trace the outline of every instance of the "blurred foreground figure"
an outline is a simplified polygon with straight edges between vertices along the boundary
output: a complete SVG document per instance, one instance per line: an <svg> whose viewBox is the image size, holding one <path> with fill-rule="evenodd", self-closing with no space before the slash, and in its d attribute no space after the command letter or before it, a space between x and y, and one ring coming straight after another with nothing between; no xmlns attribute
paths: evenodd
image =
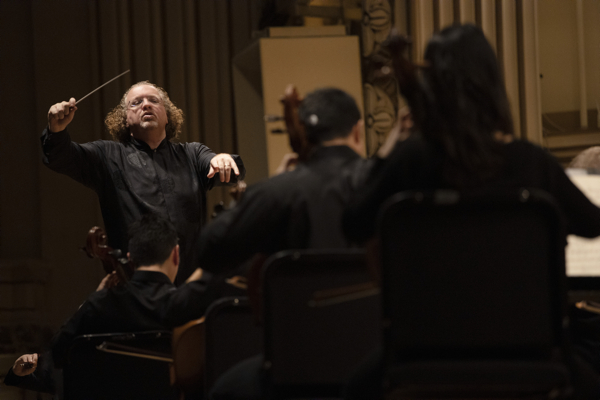
<svg viewBox="0 0 600 400"><path fill-rule="evenodd" d="M225 212L203 229L199 255L202 261L202 268L211 272L220 272L229 266L235 266L257 253L271 254L283 249L326 248L337 248L350 247L341 230L341 215L348 200L362 182L368 162L361 158L363 122L354 99L339 89L319 89L307 95L301 103L298 111L300 122L304 127L307 141L313 146L305 162L300 162L293 171L283 173L249 187L238 205L231 210ZM290 164L286 158L284 165Z"/></svg>
<svg viewBox="0 0 600 400"><path fill-rule="evenodd" d="M54 171L65 174L95 191L98 195L110 247L127 252L127 227L146 213L157 213L167 218L176 226L181 248L181 270L176 280L177 285L183 283L200 264L196 253L201 227L205 223L206 207L206 192L215 185L232 184L244 178L245 169L239 155L217 154L201 143L174 143L183 126L183 112L173 104L165 90L147 81L134 84L125 94L119 104L107 116L105 122L109 132L115 141L100 140L83 144L72 142L66 128L72 121L77 109L74 98L51 106L48 115L48 125L41 138L44 155L44 164Z"/></svg>
<svg viewBox="0 0 600 400"><path fill-rule="evenodd" d="M382 203L393 194L407 190L431 191L436 189L479 190L504 187L509 188L529 187L543 189L554 197L566 220L568 233L586 237L600 236L600 210L573 184L557 161L545 150L533 144L513 138L513 124L502 76L493 50L480 29L471 25L449 27L434 35L429 42L425 54L426 66L407 97L415 125L415 131L407 140L398 143L389 156L375 167L366 188L359 192L344 216L344 226L347 237L356 242L363 243L375 235L376 217ZM588 351L578 346L578 353L597 369L595 373L585 362L572 376L579 398L598 398L600 394L600 353L595 346ZM383 365L380 357L351 384L348 394L349 399L374 399L383 397L381 383Z"/></svg>
<svg viewBox="0 0 600 400"><path fill-rule="evenodd" d="M339 89L321 89L308 94L299 106L298 115L311 148L306 160L298 163L293 171L283 173L249 187L241 201L236 207L224 213L206 226L202 234L200 257L203 261L202 267L212 272L224 270L243 262L256 253L270 254L286 249L346 248L350 245L342 233L341 224L342 212L350 196L360 187L369 162L361 158L362 142L362 122L359 110L353 98ZM231 368L214 385L211 398L220 399L265 399L261 382L262 356L246 360ZM229 247L236 245L236 252L225 252ZM283 169L290 163L285 159Z"/></svg>

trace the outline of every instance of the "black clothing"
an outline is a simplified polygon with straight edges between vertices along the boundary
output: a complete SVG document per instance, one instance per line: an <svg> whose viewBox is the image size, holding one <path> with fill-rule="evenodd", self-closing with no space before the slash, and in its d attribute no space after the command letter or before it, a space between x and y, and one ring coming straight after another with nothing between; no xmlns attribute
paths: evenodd
<svg viewBox="0 0 600 400"><path fill-rule="evenodd" d="M370 183L359 192L343 216L344 231L352 241L363 242L375 235L377 216L382 203L392 195L405 190L419 190L430 191L447 188L456 189L443 179L444 156L417 133L405 141L398 143L386 160L379 160L371 172ZM499 187L514 188L528 187L542 189L554 197L561 212L568 232L582 237L594 237L600 235L600 209L588 200L586 196L573 184L557 161L545 150L527 142L516 140L502 146L500 150L501 163L493 176L475 189L495 188ZM599 319L582 313L571 307L569 311L574 330L570 330L574 353L569 366L572 372L575 392L574 398L597 398L600 394L600 383L598 376L600 361L598 338L590 339L595 332L600 332L594 325ZM349 383L346 399L383 399L382 380L384 368L383 358L380 353L365 363ZM593 371L592 366L598 370Z"/></svg>
<svg viewBox="0 0 600 400"><path fill-rule="evenodd" d="M376 400L385 398L384 384L382 378L385 372L385 367L383 347L375 351L358 367L350 378L345 391L344 400ZM569 358L567 362L571 371L571 383L573 392L570 398L575 400L588 399L598 399L600 395L600 387L598 383L597 373L578 355Z"/></svg>
<svg viewBox="0 0 600 400"><path fill-rule="evenodd" d="M261 354L247 359L233 366L222 375L218 379L213 386L214 390L209 393L208 399L213 400L260 400L269 398L265 390L265 371L263 367L265 357Z"/></svg>
<svg viewBox="0 0 600 400"><path fill-rule="evenodd" d="M219 285L213 284L208 286L205 278L182 285L178 288L173 285L164 273L151 271L136 271L127 284L108 289L104 289L92 294L58 332L52 342L52 357L57 368L62 368L69 348L75 337L84 334L111 333L170 329L202 316L210 304L218 295Z"/></svg>
<svg viewBox="0 0 600 400"><path fill-rule="evenodd" d="M344 248L349 246L341 231L341 218L344 207L352 195L362 184L370 163L347 146L317 147L306 162L299 164L295 170L279 175L250 187L239 204L231 210L225 212L204 228L202 235L200 256L203 263L202 267L212 271L223 270L233 267L256 253L273 253L281 250L295 248ZM210 395L210 399L264 399L262 380L262 355L246 360L232 367L217 380ZM236 252L225 251L235 245Z"/></svg>
<svg viewBox="0 0 600 400"><path fill-rule="evenodd" d="M4 383L9 386L14 386L25 389L52 394L56 392L54 372L52 365L51 358L48 351L39 357L36 370L31 374L24 376L19 376L14 374L12 367L9 370L4 380Z"/></svg>
<svg viewBox="0 0 600 400"><path fill-rule="evenodd" d="M369 162L363 159L347 146L317 147L307 161L298 165L295 170L271 178L249 187L240 203L234 208L223 213L203 229L199 255L202 261L202 268L211 271L221 270L237 265L256 253L270 254L284 249L297 248L341 248L350 246L341 232L341 217L343 209L351 196L365 177ZM234 247L236 251L228 251Z"/></svg>
<svg viewBox="0 0 600 400"><path fill-rule="evenodd" d="M451 188L442 178L443 156L437 152L421 137L415 134L405 141L398 144L386 160L381 160L372 171L369 185L360 191L343 217L344 229L349 238L360 243L374 235L378 210L386 199L395 193L406 190L424 190L429 191L437 189ZM516 140L503 146L501 152L503 163L495 176L480 187L481 189L497 187L529 187L543 189L554 197L564 216L568 232L582 237L594 237L600 235L600 209L590 202L584 194L572 183L556 160L547 152L539 147L527 142Z"/></svg>
<svg viewBox="0 0 600 400"><path fill-rule="evenodd" d="M120 249L126 254L128 241L127 230L129 225L149 212L158 213L169 219L176 227L179 237L181 260L180 270L176 279L176 284L182 284L200 264L197 252L201 227L205 223L206 209L206 192L216 185L223 185L217 177L207 178L210 167L210 160L216 155L208 147L199 143L173 143L165 139L154 151L144 142L133 138L128 143L100 140L83 144L72 142L67 131L50 133L46 127L41 138L44 155L44 164L54 171L65 174L95 191L98 195L110 247ZM245 177L245 169L240 156L232 155L240 171L239 177L232 173L230 185Z"/></svg>

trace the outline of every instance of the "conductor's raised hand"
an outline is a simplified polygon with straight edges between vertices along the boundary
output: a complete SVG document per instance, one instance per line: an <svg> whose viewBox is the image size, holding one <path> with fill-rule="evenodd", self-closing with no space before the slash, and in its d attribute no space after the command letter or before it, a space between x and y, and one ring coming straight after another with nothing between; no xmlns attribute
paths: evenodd
<svg viewBox="0 0 600 400"><path fill-rule="evenodd" d="M38 361L38 354L25 354L18 358L15 362L12 369L14 374L18 376L25 376L30 374L34 372L37 367Z"/></svg>
<svg viewBox="0 0 600 400"><path fill-rule="evenodd" d="M207 175L208 178L212 178L217 173L219 173L219 177L221 182L229 182L232 169L235 175L239 175L239 170L234 160L230 155L225 153L221 153L213 157L210 162L210 169Z"/></svg>
<svg viewBox="0 0 600 400"><path fill-rule="evenodd" d="M73 120L75 112L77 108L75 104L76 102L75 98L71 98L68 102L64 101L64 102L57 103L50 107L48 114L48 126L51 133L59 132L65 129L69 123Z"/></svg>

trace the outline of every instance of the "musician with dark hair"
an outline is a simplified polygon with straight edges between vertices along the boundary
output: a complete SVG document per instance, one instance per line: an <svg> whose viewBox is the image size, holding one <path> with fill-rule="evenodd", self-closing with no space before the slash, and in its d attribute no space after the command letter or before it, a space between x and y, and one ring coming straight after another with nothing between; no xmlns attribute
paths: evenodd
<svg viewBox="0 0 600 400"><path fill-rule="evenodd" d="M408 94L416 130L407 140L398 143L386 160L379 160L380 164L366 188L358 193L344 217L344 226L348 237L357 242L363 242L374 234L376 215L381 204L394 193L405 190L430 190L442 188L467 189L493 187L531 187L543 189L555 198L567 218L570 233L586 237L594 237L600 234L600 210L585 197L566 175L560 165L546 150L525 141L514 139L512 119L500 69L494 52L481 30L473 25L452 26L433 36L426 49L425 58L428 66L423 69L420 84L420 90Z"/></svg>
<svg viewBox="0 0 600 400"><path fill-rule="evenodd" d="M156 212L166 217L175 225L180 239L182 268L175 281L180 285L200 265L196 252L201 229L206 217L206 192L216 185L232 184L244 178L245 169L239 155L217 154L201 143L175 143L184 123L183 113L170 99L165 90L147 81L132 85L123 96L120 102L106 117L105 124L114 141L99 140L83 144L74 143L66 129L72 120L77 109L74 99L53 105L48 112L48 125L41 138L44 155L44 164L54 171L65 174L95 191L98 195L110 246L127 252L127 227L143 215Z"/></svg>
<svg viewBox="0 0 600 400"><path fill-rule="evenodd" d="M136 267L134 274L128 282L112 288L104 288L102 284L98 290L89 297L59 331L52 341L52 354L55 365L59 368L63 366L67 352L75 337L84 334L172 329L194 319L200 318L217 295L218 285L207 285L207 281L202 276L202 270L198 269L193 275L196 280L184 284L177 288L173 285L180 263L178 239L176 230L172 223L161 216L154 214L147 214L130 226L129 233L129 257Z"/></svg>
<svg viewBox="0 0 600 400"><path fill-rule="evenodd" d="M171 222L159 215L148 213L129 227L129 258L136 266L136 270L128 282L109 288L105 287L111 275L107 275L100 284L98 288L79 308L60 329L53 339L51 346L51 358L56 368L61 368L66 364L68 351L77 336L88 334L133 332L155 330L169 330L203 316L210 303L222 295L223 286L214 282L208 285L201 269L195 270L188 282L178 287L173 284L180 264L178 237L176 230ZM49 353L44 353L45 361L39 366L37 355L29 354L20 357L8 374L6 384L39 391L53 392L55 388L53 379L52 364L49 360Z"/></svg>
<svg viewBox="0 0 600 400"><path fill-rule="evenodd" d="M202 234L200 255L204 268L215 272L240 263L257 253L271 254L284 249L329 248L343 248L350 247L341 230L341 216L348 199L360 185L368 162L359 155L362 149L362 122L360 112L353 98L341 90L332 88L317 90L307 95L300 105L298 112L301 124L305 127L306 139L312 148L306 160L299 163L293 171L283 173L249 187L241 201L236 207L224 213L206 226ZM260 376L262 357L255 357L244 361L223 374L213 387L211 399L263 399ZM231 252L224 251L235 245L237 251Z"/></svg>
<svg viewBox="0 0 600 400"><path fill-rule="evenodd" d="M557 161L544 149L513 137L513 125L501 72L494 52L481 30L472 25L446 27L430 39L425 54L425 63L420 79L404 88L415 123L415 131L407 140L398 143L386 160L380 160L366 187L358 193L343 218L345 231L350 240L362 243L375 234L376 217L382 203L393 194L405 190L431 190L447 188L461 190L481 189L499 187L529 187L543 189L554 197L566 220L569 233L587 237L600 236L600 210L573 184ZM373 399L382 397L381 381L377 381L374 376L381 378L382 365L379 361L363 372L364 383L353 382L347 397L354 399ZM582 390L585 373L590 378L588 388L597 399L600 394L600 382L586 365L573 376L577 390ZM596 367L600 367L599 354L595 354Z"/></svg>
<svg viewBox="0 0 600 400"><path fill-rule="evenodd" d="M366 168L364 159L359 155L362 149L362 122L360 112L353 98L341 90L333 88L318 89L307 95L298 109L300 122L304 125L307 139L312 148L307 160L298 164L295 170L278 175L249 187L240 203L234 208L224 213L205 227L201 236L201 245L199 255L202 260L202 268L211 271L219 271L226 265L237 265L256 253L271 254L282 249L295 248L337 248L348 247L348 243L341 230L341 215L346 202L357 188ZM227 251L233 247L236 251Z"/></svg>

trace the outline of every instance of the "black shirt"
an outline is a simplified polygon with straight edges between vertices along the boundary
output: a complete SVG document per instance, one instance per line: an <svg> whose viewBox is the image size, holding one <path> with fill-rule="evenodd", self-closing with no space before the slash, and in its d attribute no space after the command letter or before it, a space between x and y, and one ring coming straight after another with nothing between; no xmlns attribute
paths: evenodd
<svg viewBox="0 0 600 400"><path fill-rule="evenodd" d="M443 157L430 146L423 138L416 134L405 141L398 144L386 160L380 160L371 172L370 182L353 200L343 219L345 232L353 241L362 242L374 235L377 215L379 208L384 201L395 193L406 190L430 190L452 188L442 177ZM554 197L566 221L568 232L582 237L595 237L600 235L600 209L588 200L586 196L573 184L555 158L542 148L527 142L516 140L502 146L500 150L501 164L496 174L484 183L480 188L493 187L528 187L542 189Z"/></svg>
<svg viewBox="0 0 600 400"><path fill-rule="evenodd" d="M233 267L256 253L270 254L280 250L292 248L341 248L350 246L341 231L341 216L344 208L353 193L360 185L366 173L369 163L347 146L317 147L305 163L299 164L295 170L271 178L249 187L240 203L232 209L223 213L204 228L201 238L200 256L202 260L202 268L213 271ZM235 252L227 251L235 246Z"/></svg>
<svg viewBox="0 0 600 400"><path fill-rule="evenodd" d="M164 273L151 271L136 271L127 284L95 292L83 303L79 309L61 328L52 340L52 357L57 368L61 368L64 364L67 353L75 337L85 334L130 332L153 330L167 330L182 325L191 320L199 318L203 315L211 302L217 297L218 285L212 284L208 287L205 279L191 282L177 288Z"/></svg>
<svg viewBox="0 0 600 400"><path fill-rule="evenodd" d="M46 352L38 358L38 364L35 371L29 375L19 376L14 373L12 366L9 370L4 380L4 384L8 386L13 386L29 390L52 394L55 394L56 390L55 379L53 366L51 362L51 358Z"/></svg>
<svg viewBox="0 0 600 400"><path fill-rule="evenodd" d="M210 160L216 155L206 146L199 143L173 143L165 139L154 151L144 142L133 138L127 143L101 140L83 144L72 142L67 130L50 134L46 127L41 138L44 155L44 164L54 171L65 174L97 192L110 246L127 252L127 227L145 214L151 212L158 213L168 218L175 226L178 232L181 256L181 265L176 281L177 285L184 282L195 269L200 266L197 251L201 228L205 221L206 211L206 192L215 185L222 185L218 177L206 178L210 168ZM232 173L230 185L245 177L245 169L240 156L232 155L240 171L239 177Z"/></svg>

